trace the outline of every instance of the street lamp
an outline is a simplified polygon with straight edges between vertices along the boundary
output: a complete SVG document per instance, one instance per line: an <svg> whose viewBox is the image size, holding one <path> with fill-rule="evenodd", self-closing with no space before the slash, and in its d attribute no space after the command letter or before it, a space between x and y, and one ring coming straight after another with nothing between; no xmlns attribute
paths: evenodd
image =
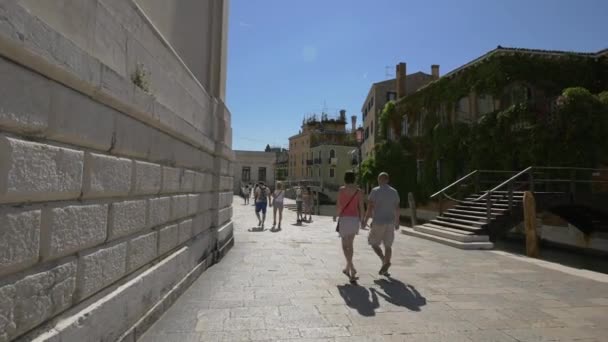
<svg viewBox="0 0 608 342"><path fill-rule="evenodd" d="M361 185L363 185L362 180L361 170L362 158L362 144L364 140L364 132L363 127L360 126L356 131L356 139L358 146L358 171L359 179L361 183Z"/></svg>

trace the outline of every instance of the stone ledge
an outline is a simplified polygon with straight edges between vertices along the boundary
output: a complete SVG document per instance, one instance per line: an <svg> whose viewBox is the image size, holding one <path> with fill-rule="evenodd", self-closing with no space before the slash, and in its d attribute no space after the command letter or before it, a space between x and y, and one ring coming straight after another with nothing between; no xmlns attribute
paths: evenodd
<svg viewBox="0 0 608 342"><path fill-rule="evenodd" d="M206 233L201 235L148 269L80 310L79 312L66 314L55 319L50 327L34 331L23 340L39 342L82 341L134 341L135 336L139 337L179 296L215 259L210 256L218 254L214 250L213 234Z"/></svg>

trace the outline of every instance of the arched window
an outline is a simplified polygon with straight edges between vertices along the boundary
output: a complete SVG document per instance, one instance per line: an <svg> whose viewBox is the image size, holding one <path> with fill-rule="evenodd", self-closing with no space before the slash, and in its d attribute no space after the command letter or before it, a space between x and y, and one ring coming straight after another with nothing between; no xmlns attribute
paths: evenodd
<svg viewBox="0 0 608 342"><path fill-rule="evenodd" d="M336 150L332 149L330 151L330 158L335 158L335 151Z"/></svg>

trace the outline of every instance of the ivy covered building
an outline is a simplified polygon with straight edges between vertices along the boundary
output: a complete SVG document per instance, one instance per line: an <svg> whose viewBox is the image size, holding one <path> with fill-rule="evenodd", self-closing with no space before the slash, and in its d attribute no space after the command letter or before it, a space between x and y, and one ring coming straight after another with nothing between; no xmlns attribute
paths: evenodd
<svg viewBox="0 0 608 342"><path fill-rule="evenodd" d="M608 119L608 58L608 49L593 53L585 53L507 48L499 47L431 82L412 93L386 105L380 119L381 131L388 140L375 146L377 157L364 163L364 180L373 182L372 175L382 169L404 175L396 184L402 194L413 191L423 200L440 187L475 169L520 170L530 165L575 166L595 167L608 165L607 151Z"/></svg>

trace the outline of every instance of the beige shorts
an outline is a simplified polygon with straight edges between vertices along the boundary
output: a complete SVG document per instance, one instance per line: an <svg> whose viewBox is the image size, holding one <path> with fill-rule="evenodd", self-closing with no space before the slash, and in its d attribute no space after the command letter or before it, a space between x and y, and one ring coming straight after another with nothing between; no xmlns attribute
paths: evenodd
<svg viewBox="0 0 608 342"><path fill-rule="evenodd" d="M368 237L368 243L373 246L378 246L383 243L385 247L391 247L394 241L395 233L395 224L372 224L370 230Z"/></svg>

